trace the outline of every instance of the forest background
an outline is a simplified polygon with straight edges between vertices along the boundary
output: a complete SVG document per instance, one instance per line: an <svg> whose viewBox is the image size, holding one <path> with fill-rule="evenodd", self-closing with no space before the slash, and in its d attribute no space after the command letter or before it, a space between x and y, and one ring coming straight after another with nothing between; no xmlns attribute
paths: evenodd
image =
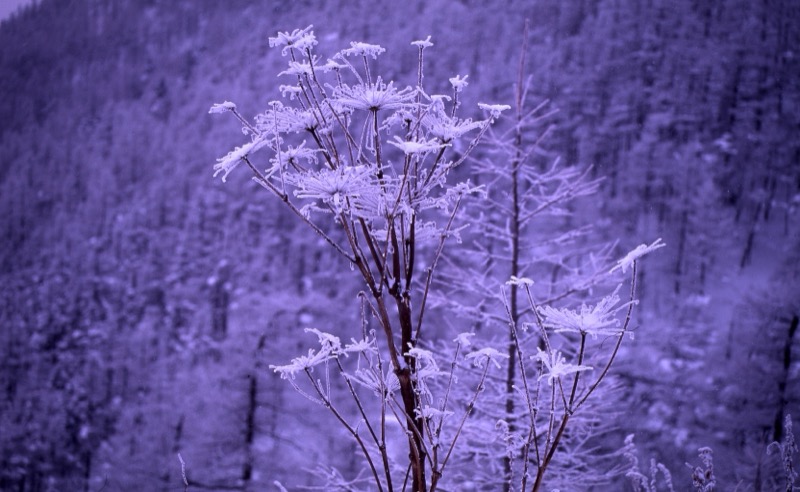
<svg viewBox="0 0 800 492"><path fill-rule="evenodd" d="M711 446L722 489L754 490L775 483L764 452L769 442L783 438L783 415L800 416L800 351L795 334L800 313L800 52L800 5L790 0L625 1L605 0L478 1L408 0L399 5L361 1L296 2L113 0L42 0L0 24L0 325L0 490L174 490L182 486L180 453L194 487L206 490L263 490L276 479L291 487L317 483L313 473L297 473L318 463L356 469L352 443L332 429L329 415L308 407L267 367L302 352L308 341L297 333L310 323L348 323L358 317L355 289L338 260L242 174L224 184L211 178L211 167L242 135L206 114L211 103L233 99L252 116L278 95L275 74L284 69L278 52L268 49L267 36L314 23L322 47L331 52L355 40L381 44L391 53L379 68L384 76L412 85L417 59L409 41L433 36L427 78L443 90L449 76L469 74L466 108L480 100L511 104L525 18L530 20L527 59L531 81L529 98L559 110L545 122L553 127L543 146L569 166L592 166L592 177L603 178L600 193L575 206L571 220L576 227L591 225L597 243L620 239L619 253L658 236L669 245L644 266L634 340L621 357L617 375L623 388L606 445L621 448L625 436L634 432L643 461L653 457L673 471L679 491L690 486L685 462L696 462L698 447Z"/></svg>

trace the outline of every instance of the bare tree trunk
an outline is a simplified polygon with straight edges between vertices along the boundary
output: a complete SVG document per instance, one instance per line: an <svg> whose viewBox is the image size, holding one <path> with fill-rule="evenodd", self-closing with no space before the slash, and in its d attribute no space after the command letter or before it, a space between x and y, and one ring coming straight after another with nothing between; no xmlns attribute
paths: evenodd
<svg viewBox="0 0 800 492"><path fill-rule="evenodd" d="M756 208L750 230L748 234L745 247L740 262L740 268L743 268L749 264L752 258L752 252L754 244L755 235L757 230L758 222L758 218L761 212L761 203L759 203Z"/></svg>
<svg viewBox="0 0 800 492"><path fill-rule="evenodd" d="M249 381L248 390L248 401L245 422L245 457L243 465L241 479L245 490L252 479L253 463L253 445L255 433L255 417L257 408L258 394L258 382L257 373L246 375Z"/></svg>
<svg viewBox="0 0 800 492"><path fill-rule="evenodd" d="M796 313L791 319L783 351L783 371L780 378L779 383L780 402L773 426L774 430L773 437L774 441L780 442L783 437L783 424L788 402L786 392L786 388L792 361L792 348L794 337L800 323L800 319Z"/></svg>
<svg viewBox="0 0 800 492"><path fill-rule="evenodd" d="M684 210L681 216L681 221L677 257L675 265L675 272L674 294L680 294L683 271L683 265L685 253L688 230L688 211Z"/></svg>
<svg viewBox="0 0 800 492"><path fill-rule="evenodd" d="M523 36L515 98L517 124L514 137L515 155L511 163L512 216L509 224L511 235L511 253L510 276L516 277L520 276L519 267L521 223L520 216L521 207L520 202L520 183L519 168L522 164L522 122L524 115L523 111L524 99L524 63L527 50L528 24L526 20ZM517 342L514 331L520 316L518 302L518 287L515 283L510 285L509 299L511 322L513 326L509 333L509 338L507 354L508 360L506 379L506 399L505 410L509 433L516 431L514 391L516 372ZM511 491L511 480L512 476L511 459L508 455L503 457L504 478L503 491L507 492Z"/></svg>

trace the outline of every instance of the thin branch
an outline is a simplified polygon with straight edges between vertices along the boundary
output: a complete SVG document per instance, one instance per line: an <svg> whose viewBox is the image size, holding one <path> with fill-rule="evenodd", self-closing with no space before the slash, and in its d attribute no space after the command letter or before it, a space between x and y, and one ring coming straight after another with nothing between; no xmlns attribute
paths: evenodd
<svg viewBox="0 0 800 492"><path fill-rule="evenodd" d="M630 299L629 301L625 320L621 331L607 363L595 382L589 388L586 393L577 403L576 408L580 407L596 389L605 377L614 361L617 355L624 337L627 332L630 323L633 308L636 303L635 297L637 262L635 259L632 264Z"/></svg>
<svg viewBox="0 0 800 492"><path fill-rule="evenodd" d="M324 406L332 412L336 418L347 430L355 439L359 445L368 463L379 491L383 492L383 487L379 477L378 473L371 456L363 440L356 430L351 426L341 414L333 405L329 397L324 394L317 381L311 375L310 368L305 368L304 372L312 383L312 385L324 403Z"/></svg>
<svg viewBox="0 0 800 492"><path fill-rule="evenodd" d="M260 184L274 194L289 207L289 209L321 237L339 253L351 262L355 262L355 258L349 254L331 238L307 217L288 199L288 195L279 190L253 165L247 156L241 157L255 175L254 179Z"/></svg>

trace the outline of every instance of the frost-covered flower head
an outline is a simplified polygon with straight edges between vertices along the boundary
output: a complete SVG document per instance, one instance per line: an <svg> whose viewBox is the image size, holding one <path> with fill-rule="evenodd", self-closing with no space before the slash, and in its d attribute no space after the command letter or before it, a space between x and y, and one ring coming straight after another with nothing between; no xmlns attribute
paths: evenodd
<svg viewBox="0 0 800 492"><path fill-rule="evenodd" d="M340 70L347 67L329 58L326 63L322 65L315 65L316 68L324 73L327 73L331 71L335 71Z"/></svg>
<svg viewBox="0 0 800 492"><path fill-rule="evenodd" d="M449 79L449 80L455 92L460 92L469 85L466 79L468 78L468 74L462 77L458 75Z"/></svg>
<svg viewBox="0 0 800 492"><path fill-rule="evenodd" d="M311 62L305 61L298 62L296 61L289 61L289 67L287 70L283 71L278 74L279 76L286 75L295 76L299 76L306 75L311 76L313 72Z"/></svg>
<svg viewBox="0 0 800 492"><path fill-rule="evenodd" d="M478 121L474 122L470 119L461 119L447 115L442 104L433 104L422 118L422 125L428 131L430 135L438 138L445 142L450 142L458 139L469 132L478 129L487 124L485 121Z"/></svg>
<svg viewBox="0 0 800 492"><path fill-rule="evenodd" d="M479 103L478 105L480 109L489 112L492 118L498 118L502 112L512 108L508 105L501 105L497 104L491 105L483 103Z"/></svg>
<svg viewBox="0 0 800 492"><path fill-rule="evenodd" d="M315 334L318 338L318 340L324 351L328 351L334 353L338 353L341 349L341 343L340 338L336 336L326 332L313 328L307 328L303 331Z"/></svg>
<svg viewBox="0 0 800 492"><path fill-rule="evenodd" d="M255 121L255 126L257 130L263 133L277 136L286 133L296 133L306 131L317 128L321 118L316 117L310 110L305 110L283 105L280 101L275 101L271 104L272 108L261 114L256 116Z"/></svg>
<svg viewBox="0 0 800 492"><path fill-rule="evenodd" d="M617 263L610 271L611 274L618 269L621 269L622 273L625 273L630 266L641 257L667 245L662 242L661 238L659 238L649 245L645 244L641 244L627 254L621 259Z"/></svg>
<svg viewBox="0 0 800 492"><path fill-rule="evenodd" d="M209 110L209 114L218 114L230 111L234 111L236 109L236 105L230 101L226 101L222 103L213 104Z"/></svg>
<svg viewBox="0 0 800 492"><path fill-rule="evenodd" d="M317 161L317 154L321 151L317 149L311 149L306 147L305 139L299 146L295 147L289 145L287 149L282 151L269 160L273 165L273 169L290 167L296 169L304 165L314 165Z"/></svg>
<svg viewBox="0 0 800 492"><path fill-rule="evenodd" d="M491 363L495 365L496 368L501 368L501 363L499 362L509 358L508 354L504 354L491 347L487 347L472 352L466 355L465 358L472 361L473 365L478 366Z"/></svg>
<svg viewBox="0 0 800 492"><path fill-rule="evenodd" d="M408 141L403 139L399 136L395 136L393 141L389 141L388 143L396 147L402 151L407 155L422 155L438 151L450 144L443 144L436 140L432 140Z"/></svg>
<svg viewBox="0 0 800 492"><path fill-rule="evenodd" d="M472 345L471 339L476 333L464 332L458 335L453 341L462 347L466 348Z"/></svg>
<svg viewBox="0 0 800 492"><path fill-rule="evenodd" d="M280 366L275 365L271 365L270 369L280 374L283 379L293 379L298 372L313 370L314 367L329 361L342 355L347 356L354 353L376 353L375 339L369 339L359 340L351 339L351 344L342 345L339 337L323 331L313 328L306 328L304 331L308 333L312 333L317 336L320 346L320 350L309 349L307 355L300 356L292 359L289 364Z"/></svg>
<svg viewBox="0 0 800 492"><path fill-rule="evenodd" d="M279 90L283 98L288 98L292 101L302 93L302 89L296 85L280 85Z"/></svg>
<svg viewBox="0 0 800 492"><path fill-rule="evenodd" d="M512 275L505 285L523 286L521 287L530 286L534 284L534 282L532 279L525 277L518 277Z"/></svg>
<svg viewBox="0 0 800 492"><path fill-rule="evenodd" d="M397 110L405 107L413 101L416 93L412 88L408 87L398 91L391 82L385 84L379 76L375 83L362 83L351 86L344 84L335 88L332 100L339 107L343 109L371 111L388 110Z"/></svg>
<svg viewBox="0 0 800 492"><path fill-rule="evenodd" d="M548 306L540 307L539 312L544 318L544 327L553 329L557 332L572 332L590 335L595 338L599 335L616 335L620 333L619 327L620 323L615 316L617 312L629 304L617 306L620 299L615 292L606 297L593 307L582 304L579 310L573 310L564 308L558 309Z"/></svg>
<svg viewBox="0 0 800 492"><path fill-rule="evenodd" d="M381 54L386 51L382 46L360 42L351 42L351 47L340 51L338 55L339 57L358 56L371 57L375 59Z"/></svg>
<svg viewBox="0 0 800 492"><path fill-rule="evenodd" d="M592 366L577 365L567 363L565 358L560 351L553 351L550 353L543 351L537 347L538 354L530 358L538 360L543 364L545 370L540 375L539 379L547 378L548 385L552 385L555 380L567 375L583 371L592 370Z"/></svg>
<svg viewBox="0 0 800 492"><path fill-rule="evenodd" d="M440 370L436 361L435 357L431 351L417 347L412 347L406 353L406 355L415 359L417 364L416 367L416 372L412 375L412 379L417 382L419 391L424 394L429 398L432 398L432 394L428 386L427 381L439 377L449 375Z"/></svg>
<svg viewBox="0 0 800 492"><path fill-rule="evenodd" d="M344 208L347 200L357 198L363 193L372 191L374 185L371 181L371 171L364 166L342 166L335 170L324 169L319 171L289 178L290 183L297 187L294 193L298 198L317 199L331 206L338 211Z"/></svg>
<svg viewBox="0 0 800 492"><path fill-rule="evenodd" d="M267 143L265 139L261 138L256 138L248 143L236 148L230 152L223 158L219 158L214 166L214 178L222 172L222 181L225 182L228 176L242 161L245 158L264 147Z"/></svg>
<svg viewBox="0 0 800 492"><path fill-rule="evenodd" d="M413 347L408 350L406 355L415 359L416 359L418 364L422 364L433 367L438 368L438 366L434 356L432 352L428 350L418 347Z"/></svg>
<svg viewBox="0 0 800 492"><path fill-rule="evenodd" d="M303 50L310 48L316 45L317 41L313 32L313 25L309 25L306 29L296 29L291 32L278 32L277 37L269 37L269 47L283 47L281 52L284 56L293 48Z"/></svg>
<svg viewBox="0 0 800 492"><path fill-rule="evenodd" d="M400 384L396 375L390 368L384 375L373 368L363 368L355 371L355 374L350 379L373 392L377 397L390 400L395 392L399 390Z"/></svg>
<svg viewBox="0 0 800 492"><path fill-rule="evenodd" d="M417 46L418 48L423 49L430 47L434 45L430 40L431 40L431 36L429 34L425 40L417 40L412 42L411 45Z"/></svg>

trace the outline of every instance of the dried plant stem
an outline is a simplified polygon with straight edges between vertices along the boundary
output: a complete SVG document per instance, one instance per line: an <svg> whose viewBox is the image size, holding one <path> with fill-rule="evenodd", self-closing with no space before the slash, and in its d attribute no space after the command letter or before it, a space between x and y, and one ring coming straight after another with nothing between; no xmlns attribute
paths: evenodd
<svg viewBox="0 0 800 492"><path fill-rule="evenodd" d="M487 358L485 366L472 397L465 410L455 434L441 465L438 470L434 468L432 472L432 478L430 492L434 492L445 467L450 458L452 453L461 434L464 426L473 409L478 397L483 389L486 378L491 361Z"/></svg>
<svg viewBox="0 0 800 492"><path fill-rule="evenodd" d="M576 372L569 398L569 404L565 404L563 414L554 438L550 442L550 429L548 435L544 459L539 464L535 481L530 492L538 492L542 486L545 473L553 458L566 429L571 416L581 407L606 377L618 353L623 339L628 329L631 319L633 307L635 303L635 296L637 263L634 259L632 268L630 298L627 309L626 317L614 347L603 369L598 377L589 387L586 393L574 404L581 372ZM582 332L578 362L579 366L583 361L586 337ZM551 407L550 411L554 413L554 403L551 398ZM551 428L552 430L553 414L551 413Z"/></svg>
<svg viewBox="0 0 800 492"><path fill-rule="evenodd" d="M539 457L538 445L536 437L536 418L538 411L531 400L530 395L531 394L526 373L523 354L517 331L517 323L512 313L510 304L503 290L504 304L508 317L509 328L513 347L520 372L520 376L522 380L525 399L527 407L527 411L530 421L528 435L522 449L522 461L523 465L522 476L522 490L525 491L527 480L527 472L529 460L529 455L531 443L534 444L538 463ZM506 485L510 488L510 482ZM507 471L510 476L510 469Z"/></svg>
<svg viewBox="0 0 800 492"><path fill-rule="evenodd" d="M623 339L628 330L632 315L633 306L636 304L635 297L637 262L635 259L632 264L630 297L625 320L621 331L616 342L611 355L601 373L595 381L579 401L576 406L576 408L581 406L595 390L606 376L617 355Z"/></svg>
<svg viewBox="0 0 800 492"><path fill-rule="evenodd" d="M280 191L253 165L248 157L245 156L241 158L248 166L255 175L254 179L265 188L274 194L289 207L292 212L296 215L316 233L338 252L350 262L355 262L355 258L349 254L337 243L331 238L314 223L303 214L289 199L287 194Z"/></svg>
<svg viewBox="0 0 800 492"><path fill-rule="evenodd" d="M388 492L393 490L389 463L385 445L383 439L379 440L367 416L361 401L343 367L339 358L336 358L335 361L340 373L348 388L348 389L356 404L359 412L372 438L380 453L384 468L384 475L387 481Z"/></svg>
<svg viewBox="0 0 800 492"><path fill-rule="evenodd" d="M314 379L309 368L305 368L304 372L307 376L316 392L325 406L356 440L367 462L372 473L379 492L383 492L383 487L371 455L368 450L362 438L355 428L351 426L331 401L328 394L323 390L319 381Z"/></svg>

